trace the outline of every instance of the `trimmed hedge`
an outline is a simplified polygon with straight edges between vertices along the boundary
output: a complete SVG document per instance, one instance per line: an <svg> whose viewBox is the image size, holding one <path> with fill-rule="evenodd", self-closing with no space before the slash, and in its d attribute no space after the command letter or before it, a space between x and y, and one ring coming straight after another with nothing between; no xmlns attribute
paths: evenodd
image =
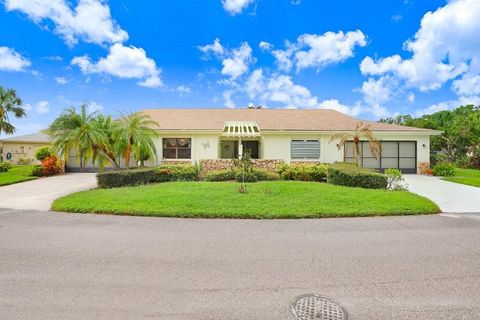
<svg viewBox="0 0 480 320"><path fill-rule="evenodd" d="M191 165L161 165L156 168L156 175L155 182L181 181L197 181L199 178L199 171L195 166Z"/></svg>
<svg viewBox="0 0 480 320"><path fill-rule="evenodd" d="M310 164L305 164L282 164L277 167L277 171L280 175L280 177L284 180L309 181L318 181L316 182L326 181L328 170L328 166L325 164L314 163Z"/></svg>
<svg viewBox="0 0 480 320"><path fill-rule="evenodd" d="M387 189L387 177L383 174L371 169L359 167L354 164L338 163L330 165L329 164L327 182L331 184L352 187L356 187L372 189Z"/></svg>
<svg viewBox="0 0 480 320"><path fill-rule="evenodd" d="M224 181L234 180L235 178L235 171L234 171L230 169L225 169L223 170L215 170L207 172L204 177L204 180L207 181L215 182Z"/></svg>
<svg viewBox="0 0 480 320"><path fill-rule="evenodd" d="M235 180L238 182L245 182L250 183L259 181L258 180L257 175L253 172L245 172L244 175L241 171L237 171L236 173L235 171Z"/></svg>
<svg viewBox="0 0 480 320"><path fill-rule="evenodd" d="M152 183L174 181L197 181L199 176L197 168L191 165L162 165L155 168L147 168L128 170L104 172L97 174L97 181L99 188L116 188L121 187L142 185Z"/></svg>
<svg viewBox="0 0 480 320"><path fill-rule="evenodd" d="M150 168L146 169L142 169L126 170L97 173L97 183L99 188L114 188L130 186L134 186L146 184L151 183L156 181L156 168Z"/></svg>
<svg viewBox="0 0 480 320"><path fill-rule="evenodd" d="M257 181L272 181L279 180L280 178L279 174L263 169L255 169L254 167L253 172L253 174L257 177Z"/></svg>

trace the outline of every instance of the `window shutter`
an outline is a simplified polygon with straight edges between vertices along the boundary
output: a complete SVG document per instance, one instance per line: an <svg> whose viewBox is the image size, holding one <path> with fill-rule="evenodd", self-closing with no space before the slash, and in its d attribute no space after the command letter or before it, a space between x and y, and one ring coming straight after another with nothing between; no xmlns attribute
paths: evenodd
<svg viewBox="0 0 480 320"><path fill-rule="evenodd" d="M320 140L291 140L291 159L320 159Z"/></svg>

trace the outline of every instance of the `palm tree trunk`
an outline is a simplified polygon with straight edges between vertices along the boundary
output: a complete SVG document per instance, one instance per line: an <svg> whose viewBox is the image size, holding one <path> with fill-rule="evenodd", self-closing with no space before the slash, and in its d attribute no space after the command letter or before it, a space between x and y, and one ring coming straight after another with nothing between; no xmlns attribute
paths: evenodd
<svg viewBox="0 0 480 320"><path fill-rule="evenodd" d="M83 163L83 152L80 152L80 157L79 161L80 159L79 165L80 163L80 172L82 173L84 172Z"/></svg>
<svg viewBox="0 0 480 320"><path fill-rule="evenodd" d="M125 155L125 166L128 171L129 168L129 163L131 152L131 145L132 144L128 143L126 148Z"/></svg>

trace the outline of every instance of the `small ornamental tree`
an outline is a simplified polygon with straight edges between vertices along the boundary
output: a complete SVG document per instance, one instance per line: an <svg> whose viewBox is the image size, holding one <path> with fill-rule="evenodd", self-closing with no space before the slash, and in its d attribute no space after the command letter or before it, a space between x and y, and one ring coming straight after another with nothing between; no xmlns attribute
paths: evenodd
<svg viewBox="0 0 480 320"><path fill-rule="evenodd" d="M48 157L52 156L52 151L50 147L49 146L45 146L36 150L35 154L35 158L39 161L42 161Z"/></svg>
<svg viewBox="0 0 480 320"><path fill-rule="evenodd" d="M55 155L47 157L42 161L43 174L46 176L56 175L57 174L62 173L63 169L62 168L62 163Z"/></svg>

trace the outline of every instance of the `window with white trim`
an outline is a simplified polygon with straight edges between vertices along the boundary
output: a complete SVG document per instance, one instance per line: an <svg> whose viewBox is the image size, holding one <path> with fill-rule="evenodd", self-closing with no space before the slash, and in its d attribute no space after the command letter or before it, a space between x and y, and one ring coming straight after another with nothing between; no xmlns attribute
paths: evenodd
<svg viewBox="0 0 480 320"><path fill-rule="evenodd" d="M163 138L163 159L191 159L191 138Z"/></svg>
<svg viewBox="0 0 480 320"><path fill-rule="evenodd" d="M318 160L320 157L320 140L297 140L291 140L291 159L300 160Z"/></svg>

